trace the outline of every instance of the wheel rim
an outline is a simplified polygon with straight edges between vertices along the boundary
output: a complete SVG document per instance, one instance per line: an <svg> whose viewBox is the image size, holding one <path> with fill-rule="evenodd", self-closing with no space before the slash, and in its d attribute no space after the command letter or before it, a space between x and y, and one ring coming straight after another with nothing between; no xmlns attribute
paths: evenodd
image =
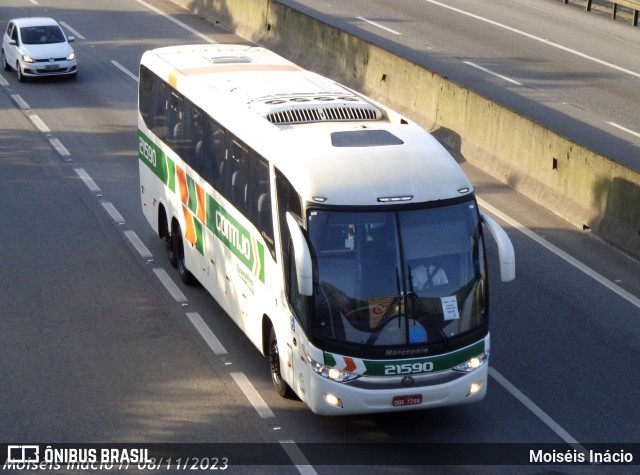
<svg viewBox="0 0 640 475"><path fill-rule="evenodd" d="M270 366L272 377L275 383L280 384L281 380L280 370L280 366L279 353L277 344L277 340L274 338L270 347Z"/></svg>

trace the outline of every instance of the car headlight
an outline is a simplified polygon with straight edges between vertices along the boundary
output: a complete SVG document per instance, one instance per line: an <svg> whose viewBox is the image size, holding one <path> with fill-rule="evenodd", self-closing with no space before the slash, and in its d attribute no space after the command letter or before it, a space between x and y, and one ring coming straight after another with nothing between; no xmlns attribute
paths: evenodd
<svg viewBox="0 0 640 475"><path fill-rule="evenodd" d="M344 371L337 368L327 366L317 362L311 358L305 347L303 349L304 355L310 365L312 370L317 374L325 378L342 383L358 378L360 375Z"/></svg>
<svg viewBox="0 0 640 475"><path fill-rule="evenodd" d="M75 53L73 52L69 54L66 58L66 60L70 61L75 59Z"/></svg>
<svg viewBox="0 0 640 475"><path fill-rule="evenodd" d="M468 373L473 371L483 366L488 362L489 354L487 353L483 353L470 359L465 362L458 365L453 368L454 370Z"/></svg>
<svg viewBox="0 0 640 475"><path fill-rule="evenodd" d="M31 57L27 55L22 55L22 58L23 62L30 63L32 63L36 61Z"/></svg>

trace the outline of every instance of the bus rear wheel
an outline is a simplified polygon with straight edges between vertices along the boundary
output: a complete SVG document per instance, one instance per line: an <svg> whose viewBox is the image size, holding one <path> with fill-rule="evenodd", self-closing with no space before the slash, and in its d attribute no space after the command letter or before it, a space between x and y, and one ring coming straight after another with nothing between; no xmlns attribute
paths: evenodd
<svg viewBox="0 0 640 475"><path fill-rule="evenodd" d="M158 214L158 221L159 237L163 240L165 247L167 255L168 260L172 267L177 268L177 260L175 255L173 242L171 233L170 233L166 214L162 205L160 207Z"/></svg>
<svg viewBox="0 0 640 475"><path fill-rule="evenodd" d="M292 390L282 377L280 369L280 361L277 340L275 330L272 326L270 332L268 355L271 375L273 385L276 391L281 397L288 398L293 398L294 394Z"/></svg>
<svg viewBox="0 0 640 475"><path fill-rule="evenodd" d="M185 258L182 235L181 230L179 225L176 225L171 237L171 241L174 255L175 255L176 262L180 277L183 283L190 285L195 284L196 280L192 273L187 268L185 262Z"/></svg>

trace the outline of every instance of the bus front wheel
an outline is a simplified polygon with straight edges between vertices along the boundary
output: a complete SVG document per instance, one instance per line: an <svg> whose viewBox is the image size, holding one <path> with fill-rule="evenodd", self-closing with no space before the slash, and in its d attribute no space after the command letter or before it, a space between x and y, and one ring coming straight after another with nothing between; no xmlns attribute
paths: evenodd
<svg viewBox="0 0 640 475"><path fill-rule="evenodd" d="M284 380L282 377L280 369L280 361L277 340L275 329L271 327L270 333L268 354L270 369L273 385L276 391L281 397L288 398L292 398L294 395L293 391Z"/></svg>

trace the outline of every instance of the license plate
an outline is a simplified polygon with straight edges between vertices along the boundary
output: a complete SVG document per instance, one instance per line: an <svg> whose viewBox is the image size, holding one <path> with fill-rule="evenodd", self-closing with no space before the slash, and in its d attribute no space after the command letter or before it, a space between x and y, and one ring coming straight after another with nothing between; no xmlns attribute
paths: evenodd
<svg viewBox="0 0 640 475"><path fill-rule="evenodd" d="M419 395L399 396L393 397L392 405L395 407L414 405L421 404L422 400L422 395L418 394Z"/></svg>
<svg viewBox="0 0 640 475"><path fill-rule="evenodd" d="M55 70L59 69L59 65L55 64L51 65L45 65L45 69L48 70Z"/></svg>

